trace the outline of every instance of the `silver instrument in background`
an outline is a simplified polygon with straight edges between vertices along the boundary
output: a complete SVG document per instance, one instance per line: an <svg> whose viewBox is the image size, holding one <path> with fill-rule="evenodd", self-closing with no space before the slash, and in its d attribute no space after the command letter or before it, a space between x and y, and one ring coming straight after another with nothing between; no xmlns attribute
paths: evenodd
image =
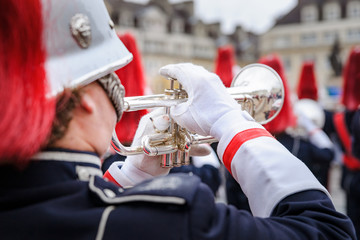
<svg viewBox="0 0 360 240"><path fill-rule="evenodd" d="M272 68L262 64L250 64L241 69L232 82L231 88L227 88L230 95L241 105L243 110L247 111L258 123L263 124L267 123L276 117L282 108L284 96L284 90L281 78ZM185 165L189 164L189 153L191 146L197 144L217 142L217 140L210 136L202 136L192 133L178 125L173 119L170 119L170 127L165 131L149 135L143 137L141 146L136 146L126 147L120 143L114 130L112 138L112 146L117 153L124 156L139 154L145 154L152 156L162 155L162 167L169 167ZM176 105L187 101L187 94L180 83L178 88L174 87L176 79L169 79L170 83L170 88L165 90L164 94L151 95L147 96L129 97L124 98L126 112L161 107L166 108L166 113L170 114L170 108Z"/></svg>

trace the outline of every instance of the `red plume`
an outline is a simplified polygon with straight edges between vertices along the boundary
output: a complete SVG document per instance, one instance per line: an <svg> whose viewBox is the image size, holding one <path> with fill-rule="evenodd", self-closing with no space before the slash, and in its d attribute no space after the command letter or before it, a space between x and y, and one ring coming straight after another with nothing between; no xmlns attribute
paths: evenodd
<svg viewBox="0 0 360 240"><path fill-rule="evenodd" d="M311 99L317 101L318 99L318 90L316 82L316 79L314 71L314 63L310 61L309 62L305 62L303 63L301 72L298 84L297 93L299 99L308 98L306 99Z"/></svg>
<svg viewBox="0 0 360 240"><path fill-rule="evenodd" d="M259 59L259 63L267 65L274 69L280 76L283 82L285 95L284 102L283 106L276 118L270 122L264 125L264 126L270 133L275 134L283 132L287 128L296 125L296 118L293 112L291 105L290 94L291 94L288 88L287 81L284 72L283 64L278 56L274 54L266 56Z"/></svg>
<svg viewBox="0 0 360 240"><path fill-rule="evenodd" d="M352 49L350 53L344 70L343 77L343 89L342 98L341 102L348 110L355 111L358 107L360 103L360 45Z"/></svg>
<svg viewBox="0 0 360 240"><path fill-rule="evenodd" d="M46 99L46 95L48 88L44 66L46 55L45 44L43 41L43 33L42 10L40 0L32 0L22 1L8 0L2 2L0 10L0 81L0 134L1 138L0 145L0 164L5 163L11 163L20 166L25 166L30 157L39 150L46 140L51 129L55 109L53 100Z"/></svg>
<svg viewBox="0 0 360 240"><path fill-rule="evenodd" d="M146 84L142 62L141 56L138 50L135 38L131 33L127 33L118 37L123 42L126 47L133 55L133 60L129 64L122 68L116 71L116 73L120 79L125 89L125 96L141 96L145 94ZM132 142L134 136L138 126L138 124L142 116L148 112L145 109L140 111L130 112L125 112L116 127L116 130L119 141L125 144L128 144Z"/></svg>
<svg viewBox="0 0 360 240"><path fill-rule="evenodd" d="M217 56L215 64L215 72L220 78L223 82L225 86L226 87L230 87L232 81L234 76L233 75L233 67L235 64L234 55L234 51L232 47L233 46L228 45L228 46L219 47L217 52Z"/></svg>

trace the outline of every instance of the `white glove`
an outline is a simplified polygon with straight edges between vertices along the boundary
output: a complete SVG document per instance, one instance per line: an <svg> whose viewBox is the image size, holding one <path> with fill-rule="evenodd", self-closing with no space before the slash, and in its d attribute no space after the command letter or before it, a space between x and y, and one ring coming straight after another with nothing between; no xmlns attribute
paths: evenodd
<svg viewBox="0 0 360 240"><path fill-rule="evenodd" d="M298 126L303 128L307 132L309 141L314 145L319 148L326 148L331 149L333 148L333 144L329 137L324 133L322 129L318 128L314 122L303 114L299 114L297 118L297 122Z"/></svg>
<svg viewBox="0 0 360 240"><path fill-rule="evenodd" d="M220 162L217 155L214 150L213 150L209 144L204 144L203 147L206 148L204 147L208 148L209 152L209 154L204 156L193 156L192 158L192 162L194 166L199 168L205 165L210 165L216 168L219 168L220 166Z"/></svg>
<svg viewBox="0 0 360 240"><path fill-rule="evenodd" d="M213 127L220 118L224 117L228 113L233 112L233 116L239 122L246 120L252 120L251 116L244 111L241 110L241 106L229 95L219 77L215 74L209 72L202 67L187 63L182 64L173 64L165 66L160 69L160 74L166 77L175 78L182 84L188 95L188 100L181 104L171 107L170 115L180 125L193 132L206 136L210 135L219 140L223 132L223 128Z"/></svg>
<svg viewBox="0 0 360 240"><path fill-rule="evenodd" d="M318 128L313 121L304 115L302 114L298 114L297 119L297 125L302 128L306 130L307 133L310 133Z"/></svg>
<svg viewBox="0 0 360 240"><path fill-rule="evenodd" d="M109 168L105 176L111 175L111 176L121 187L130 187L147 179L157 176L166 175L169 173L170 169L161 167L161 160L162 156L148 156L144 154L136 155L128 156L124 162L114 162ZM160 108L143 116L140 122L133 141L132 146L141 146L141 141L144 136L155 133L155 128L160 131L166 130L169 126L169 116L165 114L164 108ZM209 148L205 147L202 145L193 145L190 150L190 156L199 156L208 155L210 152Z"/></svg>
<svg viewBox="0 0 360 240"><path fill-rule="evenodd" d="M124 163L120 162L114 162L110 167L108 171L110 175L114 178L119 185L123 187L129 187L133 186L138 183L143 181L154 177L168 174L170 170L169 168L164 168L160 166L162 156L148 156L144 154L134 155L127 157ZM141 141L143 136L155 133L154 125L157 129L162 130L166 129L169 125L169 116L164 114L165 112L163 108L160 108L143 116L141 119L133 141L132 146L141 146ZM121 169L118 167L122 165Z"/></svg>

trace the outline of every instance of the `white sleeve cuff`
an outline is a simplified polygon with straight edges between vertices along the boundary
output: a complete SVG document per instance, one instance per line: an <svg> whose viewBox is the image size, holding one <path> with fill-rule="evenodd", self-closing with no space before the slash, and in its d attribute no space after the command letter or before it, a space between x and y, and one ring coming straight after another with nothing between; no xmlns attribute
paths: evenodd
<svg viewBox="0 0 360 240"><path fill-rule="evenodd" d="M211 135L219 140L217 151L218 155L221 160L223 159L223 154L226 148L235 135L240 132L249 129L255 128L264 129L264 127L258 123L254 121L248 113L244 111L235 110L227 113L218 120L216 122L211 129Z"/></svg>
<svg viewBox="0 0 360 240"><path fill-rule="evenodd" d="M316 129L318 130L310 134L309 139L310 142L319 148L324 148L333 149L333 144L329 138L321 129Z"/></svg>
<svg viewBox="0 0 360 240"><path fill-rule="evenodd" d="M320 190L330 196L325 187L321 185L304 163L291 154L286 148L274 139L267 137L259 137L245 142L236 153L231 164L231 170L234 177L239 183L249 199L249 203L254 216L265 217L269 217L272 211L281 200L290 195L299 192L307 190Z"/></svg>
<svg viewBox="0 0 360 240"><path fill-rule="evenodd" d="M130 161L121 162L119 161L120 162L115 162L110 166L108 170L109 174L113 177L118 184L123 187L131 187L143 181L148 179L153 178L153 176L147 173L140 170L131 164Z"/></svg>
<svg viewBox="0 0 360 240"><path fill-rule="evenodd" d="M275 139L260 125L254 122L248 121L244 121L240 124L236 124L236 130L233 125L231 131L223 131L218 146L218 153L221 158L230 169L233 176L238 182L249 200L250 207L254 215L260 217L269 217L272 211L281 200L290 195L301 191L310 190L320 190L330 196L326 189L321 185L304 163L291 154L284 146ZM251 138L252 132L260 133L260 135ZM222 122L226 126L230 126L231 120L227 123ZM233 153L229 159L229 152ZM246 136L249 132L251 134ZM226 159L224 159L226 153Z"/></svg>

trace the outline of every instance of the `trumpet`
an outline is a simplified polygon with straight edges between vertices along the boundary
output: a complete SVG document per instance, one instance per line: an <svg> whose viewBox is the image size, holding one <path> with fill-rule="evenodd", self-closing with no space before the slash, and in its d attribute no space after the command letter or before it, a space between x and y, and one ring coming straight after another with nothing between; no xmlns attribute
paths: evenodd
<svg viewBox="0 0 360 240"><path fill-rule="evenodd" d="M263 124L268 123L276 117L282 108L284 96L284 88L281 79L275 70L265 65L256 63L244 66L234 78L230 88L227 88L228 93L241 105L243 110L247 111L254 119L258 123ZM146 154L150 156L162 155L161 167L169 167L185 165L189 164L189 153L191 146L198 144L216 142L217 140L210 136L203 136L192 133L178 125L173 119L170 119L170 124L168 130L143 137L141 146L133 146L127 147L121 144L114 131L112 137L112 146L117 153L126 156L140 154ZM169 78L171 88L165 89L164 94L150 95L151 96L124 97L124 109L128 112L160 107L164 107L169 115L171 107L187 101L187 93L179 83L177 89L175 86L176 79Z"/></svg>

